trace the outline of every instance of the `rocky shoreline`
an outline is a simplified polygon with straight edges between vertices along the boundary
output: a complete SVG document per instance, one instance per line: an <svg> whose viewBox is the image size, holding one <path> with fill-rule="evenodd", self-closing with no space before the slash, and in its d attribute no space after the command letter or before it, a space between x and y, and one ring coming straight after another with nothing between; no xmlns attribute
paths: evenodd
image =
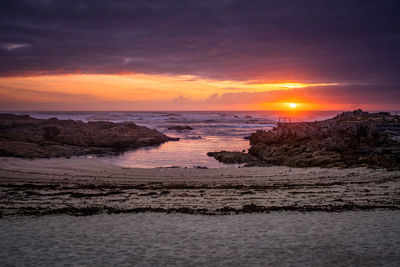
<svg viewBox="0 0 400 267"><path fill-rule="evenodd" d="M100 121L85 123L81 121L65 120L60 120L55 118L47 119L36 119L26 115L0 114L0 156L7 156L27 158L40 158L77 156L91 154L99 154L120 152L131 149L147 146L158 145L167 141L176 140L165 135L155 130L140 126L130 122L116 123Z"/></svg>
<svg viewBox="0 0 400 267"><path fill-rule="evenodd" d="M370 113L359 110L351 112L344 112L331 119L313 122L280 123L271 131L258 130L249 137L251 147L248 153L238 152L212 152L207 154L224 163L240 162L250 166L257 166L280 165L294 167L371 167L393 169L400 169L400 117L386 112Z"/></svg>

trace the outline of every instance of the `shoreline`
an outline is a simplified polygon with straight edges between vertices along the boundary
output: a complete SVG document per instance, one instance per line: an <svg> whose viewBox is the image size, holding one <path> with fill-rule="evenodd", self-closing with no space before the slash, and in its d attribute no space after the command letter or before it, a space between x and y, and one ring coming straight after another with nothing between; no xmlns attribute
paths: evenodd
<svg viewBox="0 0 400 267"><path fill-rule="evenodd" d="M210 152L206 155L212 156L220 162L231 163L246 163L246 166L264 166L273 165L295 167L346 167L350 168L363 167L373 167L400 170L400 116L392 115L388 112L369 113L359 110L343 112L332 118L323 121L305 122L279 122L271 131L259 130L249 136L250 148L247 153L222 151L216 152Z"/></svg>
<svg viewBox="0 0 400 267"><path fill-rule="evenodd" d="M0 114L0 156L26 158L30 159L37 158L53 158L77 156L96 154L107 154L126 151L130 149L159 145L168 141L175 141L179 139L169 137L156 130L137 125L131 122L125 122L117 123L102 121L90 121L85 123L78 120L60 120L56 118L44 119L36 119L27 115L17 115L9 113Z"/></svg>
<svg viewBox="0 0 400 267"><path fill-rule="evenodd" d="M337 212L355 210L400 209L400 171L391 171L380 169L356 168L351 169L325 168L294 168L278 166L264 167L204 169L186 168L163 168L147 169L119 167L88 158L59 158L30 160L15 158L0 158L0 205L1 217L28 216L41 216L51 214L90 215L106 213L131 213L152 212L215 215L250 213L263 213L277 211L294 211L307 212L318 211Z"/></svg>

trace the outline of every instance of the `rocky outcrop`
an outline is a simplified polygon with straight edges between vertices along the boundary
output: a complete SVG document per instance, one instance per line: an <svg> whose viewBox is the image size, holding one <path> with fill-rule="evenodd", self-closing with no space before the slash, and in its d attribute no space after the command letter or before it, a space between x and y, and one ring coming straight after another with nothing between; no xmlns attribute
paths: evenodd
<svg viewBox="0 0 400 267"><path fill-rule="evenodd" d="M45 120L32 118L26 115L0 114L0 156L11 156L31 158L56 157L113 152L146 146L157 145L172 139L155 130L140 126L130 122L117 123L97 121L85 123L80 121L66 120L60 120L53 118Z"/></svg>
<svg viewBox="0 0 400 267"><path fill-rule="evenodd" d="M256 157L243 152L237 152L221 151L219 152L208 152L207 155L213 157L219 161L225 163L229 164L254 163L258 163L259 159Z"/></svg>
<svg viewBox="0 0 400 267"><path fill-rule="evenodd" d="M258 130L249 137L251 147L248 153L266 164L291 166L292 167L358 167L362 166L400 169L400 118L385 112L377 113L371 113L356 110L352 112L344 112L329 120L313 122L280 123L271 131ZM249 163L254 164L253 159Z"/></svg>
<svg viewBox="0 0 400 267"><path fill-rule="evenodd" d="M194 130L193 129L193 128L189 126L185 125L186 126L175 125L177 126L171 126L166 129L171 130L175 130L179 132L184 131Z"/></svg>
<svg viewBox="0 0 400 267"><path fill-rule="evenodd" d="M400 121L397 116L392 116L388 113L370 113L358 110L351 112L345 112L329 120L315 122L281 123L271 131L258 131L249 137L251 147L248 153L270 164L283 165L295 167L309 167L313 166L328 167L356 167L363 166L393 168L400 168L400 143L391 138L391 134L379 128L383 125L395 127L399 125Z"/></svg>

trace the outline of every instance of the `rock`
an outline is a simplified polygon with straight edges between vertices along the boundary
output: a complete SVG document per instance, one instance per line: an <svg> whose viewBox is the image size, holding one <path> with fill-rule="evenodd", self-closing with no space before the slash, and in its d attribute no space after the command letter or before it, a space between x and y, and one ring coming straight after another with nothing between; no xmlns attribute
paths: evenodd
<svg viewBox="0 0 400 267"><path fill-rule="evenodd" d="M44 138L47 139L51 140L57 136L59 133L60 135L60 129L58 127L50 126L49 127L45 127L44 129L45 133L44 134Z"/></svg>
<svg viewBox="0 0 400 267"><path fill-rule="evenodd" d="M60 157L98 153L109 153L113 151L119 151L146 146L157 145L172 139L161 133L155 130L140 126L130 122L116 123L99 121L84 123L80 121L51 119L46 120L42 119L35 119L26 115L0 114L0 155L32 158L51 157Z"/></svg>
<svg viewBox="0 0 400 267"><path fill-rule="evenodd" d="M236 163L247 163L253 161L257 161L258 159L254 156L241 152L235 152L221 151L219 152L208 152L207 155L213 157L219 161L223 163L233 164Z"/></svg>
<svg viewBox="0 0 400 267"><path fill-rule="evenodd" d="M193 140L202 139L202 137L200 136L188 136L185 138Z"/></svg>
<svg viewBox="0 0 400 267"><path fill-rule="evenodd" d="M376 113L370 113L359 110L351 112L344 112L331 119L317 122L279 123L277 127L270 131L257 131L249 137L251 147L248 153L261 160L276 165L283 165L295 167L310 167L314 166L325 167L352 167L365 166L391 168L400 168L400 144L395 136L390 136L386 129L390 128L396 134L397 125L396 117L384 112Z"/></svg>
<svg viewBox="0 0 400 267"><path fill-rule="evenodd" d="M193 128L189 126L185 125L186 126L175 125L177 126L171 126L166 129L170 130L183 131L193 130Z"/></svg>

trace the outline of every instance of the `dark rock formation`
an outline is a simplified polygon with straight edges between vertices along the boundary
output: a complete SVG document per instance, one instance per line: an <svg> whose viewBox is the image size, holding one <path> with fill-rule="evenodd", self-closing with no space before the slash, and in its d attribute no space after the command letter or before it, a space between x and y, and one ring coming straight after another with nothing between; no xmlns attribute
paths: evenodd
<svg viewBox="0 0 400 267"><path fill-rule="evenodd" d="M119 151L146 146L157 145L170 140L170 138L155 130L140 126L130 122L116 123L99 121L84 123L80 121L66 120L60 120L53 118L47 120L41 119L35 119L26 115L0 114L0 156L11 156L32 158L73 156L74 155L95 154Z"/></svg>
<svg viewBox="0 0 400 267"><path fill-rule="evenodd" d="M198 139L202 139L202 137L200 136L186 136L186 139L197 140Z"/></svg>
<svg viewBox="0 0 400 267"><path fill-rule="evenodd" d="M213 157L220 162L227 164L241 164L245 163L246 168L247 167L254 166L268 166L272 165L267 162L263 161L252 155L242 152L221 151L219 152L208 152L207 155Z"/></svg>
<svg viewBox="0 0 400 267"><path fill-rule="evenodd" d="M356 110L352 112L344 112L329 120L313 122L285 123L280 123L271 131L258 130L249 137L251 147L248 156L253 156L257 158L258 162L251 158L247 161L244 155L237 157L252 165L267 164L297 167L358 167L362 166L400 169L400 118L385 112L371 113ZM208 153L224 163L231 163L231 158L238 154L227 155L226 152L222 154Z"/></svg>
<svg viewBox="0 0 400 267"><path fill-rule="evenodd" d="M238 163L245 163L259 160L255 156L240 152L239 152L219 151L221 152L208 152L207 155L213 157L219 161L225 163L231 164Z"/></svg>
<svg viewBox="0 0 400 267"><path fill-rule="evenodd" d="M400 168L400 143L392 135L379 127L385 125L400 129L399 118L384 112L378 113L370 113L356 110L342 113L332 119L316 122L281 123L271 131L258 131L249 137L251 146L249 153L266 162L277 165L283 165L297 167L309 167L313 166L328 167L351 167L368 166L373 167Z"/></svg>
<svg viewBox="0 0 400 267"><path fill-rule="evenodd" d="M172 126L167 128L168 130L172 130L181 131L193 130L193 128L189 126L185 125L186 126L175 125L177 126Z"/></svg>

